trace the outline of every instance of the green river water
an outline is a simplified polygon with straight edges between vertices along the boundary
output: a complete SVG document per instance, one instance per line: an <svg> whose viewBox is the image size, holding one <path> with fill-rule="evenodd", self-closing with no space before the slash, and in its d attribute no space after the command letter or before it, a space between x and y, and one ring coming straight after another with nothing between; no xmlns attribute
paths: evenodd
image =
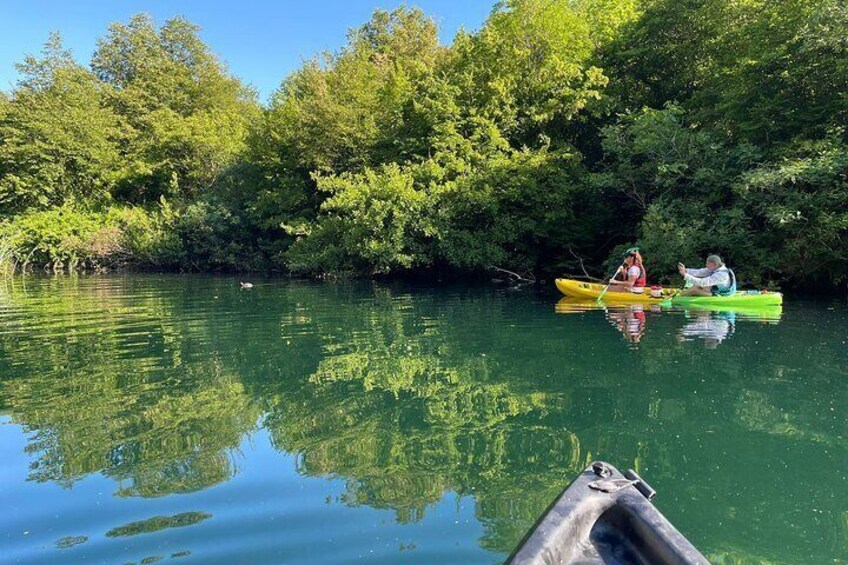
<svg viewBox="0 0 848 565"><path fill-rule="evenodd" d="M595 310L560 302L554 288L511 290L486 286L298 282L278 279L256 280L249 291L231 277L130 275L7 279L0 290L0 563L498 563L505 558L548 505L588 462L602 458L623 469L633 467L657 489L657 507L714 563L848 563L848 309L845 302L788 300L782 312L760 316L723 312Z"/></svg>

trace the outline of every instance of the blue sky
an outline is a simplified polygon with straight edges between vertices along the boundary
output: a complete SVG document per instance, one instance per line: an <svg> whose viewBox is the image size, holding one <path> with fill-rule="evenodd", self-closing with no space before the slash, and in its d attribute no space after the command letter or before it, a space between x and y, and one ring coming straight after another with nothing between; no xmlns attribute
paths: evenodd
<svg viewBox="0 0 848 565"><path fill-rule="evenodd" d="M402 0L239 0L235 1L199 0L4 0L0 26L0 90L10 91L18 78L14 66L27 53L38 53L52 30L60 30L66 47L71 48L77 60L87 66L98 38L105 34L109 23L116 21L127 21L132 14L143 12L150 13L158 24L175 15L182 15L202 27L201 37L229 66L232 73L256 87L263 102L287 74L297 68L303 60L325 50L336 50L344 44L347 30L368 20L374 8L390 9L402 4ZM460 27L470 30L478 30L494 4L494 0L418 0L405 3L419 7L439 23L442 43L449 43Z"/></svg>

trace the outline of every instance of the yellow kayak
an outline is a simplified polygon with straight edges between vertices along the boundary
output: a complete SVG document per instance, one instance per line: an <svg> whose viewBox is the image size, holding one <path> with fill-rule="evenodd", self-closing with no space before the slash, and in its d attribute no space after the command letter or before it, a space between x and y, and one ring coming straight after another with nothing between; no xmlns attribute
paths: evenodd
<svg viewBox="0 0 848 565"><path fill-rule="evenodd" d="M738 291L734 294L729 296L676 296L679 291L670 289L663 289L663 294L661 298L654 298L650 296L650 290L646 288L644 293L639 294L628 291L615 291L611 288L603 297L604 302L610 304L659 304L673 298L673 303L677 305L696 306L742 306L750 308L767 308L781 305L783 301L783 295L777 292L761 291ZM556 279L556 286L564 295L575 298L596 300L604 290L605 285L570 279Z"/></svg>
<svg viewBox="0 0 848 565"><path fill-rule="evenodd" d="M623 292L610 288L604 296L603 302L625 304L658 304L676 295L677 291L663 289L663 298L651 298L649 288L642 294L638 294L627 291ZM606 285L570 279L556 279L556 286L563 294L569 297L596 300L604 290Z"/></svg>

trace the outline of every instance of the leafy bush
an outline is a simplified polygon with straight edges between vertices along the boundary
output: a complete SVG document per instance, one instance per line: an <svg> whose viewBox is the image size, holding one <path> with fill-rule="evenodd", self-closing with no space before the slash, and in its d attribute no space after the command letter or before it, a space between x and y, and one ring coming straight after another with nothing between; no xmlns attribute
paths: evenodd
<svg viewBox="0 0 848 565"><path fill-rule="evenodd" d="M181 242L174 237L171 226L174 216L159 210L152 212L139 208L113 207L103 212L79 210L69 206L29 212L0 223L0 262L13 270L43 269L52 271L118 268L129 264L152 267L176 267L182 255Z"/></svg>
<svg viewBox="0 0 848 565"><path fill-rule="evenodd" d="M114 206L108 209L104 215L104 221L107 225L114 226L121 232L120 240L127 255L126 262L145 267L162 268L174 268L180 265L183 254L183 244L173 229L180 216L173 209L167 201L163 199L159 207L153 211L138 207Z"/></svg>
<svg viewBox="0 0 848 565"><path fill-rule="evenodd" d="M519 270L535 269L553 254L561 253L563 247L584 240L580 232L591 227L577 218L575 197L581 172L572 155L550 153L545 150L516 152L493 157L473 172L435 188L435 200L430 209L434 219L437 247L435 252L438 258L454 268L466 270L480 270L490 266L498 266Z"/></svg>
<svg viewBox="0 0 848 565"><path fill-rule="evenodd" d="M430 262L423 243L432 232L425 212L427 193L417 188L411 173L392 163L378 170L367 169L361 174L318 178L318 187L331 195L321 207L322 216L315 231L308 236L297 241L288 252L289 265L295 270L308 272L323 271L370 271L374 273L383 273L420 266ZM336 249L330 252L320 252L328 245Z"/></svg>
<svg viewBox="0 0 848 565"><path fill-rule="evenodd" d="M55 270L86 268L98 268L104 264L119 261L126 255L120 241L120 232L115 225L106 225L103 214L82 212L66 207L25 214L0 224L0 256L3 262L15 269L41 268Z"/></svg>
<svg viewBox="0 0 848 565"><path fill-rule="evenodd" d="M736 187L736 195L752 221L749 228L753 245L767 255L760 269L775 278L813 286L827 287L848 284L848 151L840 133L820 142L804 143L787 151L788 157L753 169L742 176Z"/></svg>
<svg viewBox="0 0 848 565"><path fill-rule="evenodd" d="M209 202L196 202L183 209L173 224L171 236L179 242L181 254L178 263L182 270L220 269L227 270L262 270L270 267L267 256L260 247L261 241L256 231L246 218L225 207Z"/></svg>

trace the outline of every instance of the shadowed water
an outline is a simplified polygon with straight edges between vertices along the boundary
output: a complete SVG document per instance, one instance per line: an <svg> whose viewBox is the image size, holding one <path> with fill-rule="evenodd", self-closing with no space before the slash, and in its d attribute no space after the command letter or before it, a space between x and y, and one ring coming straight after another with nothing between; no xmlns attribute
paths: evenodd
<svg viewBox="0 0 848 565"><path fill-rule="evenodd" d="M643 311L561 302L554 292L473 287L258 281L246 291L231 277L133 276L17 279L0 282L0 509L0 563L171 563L500 562L506 557L549 503L588 462L599 457L623 468L634 467L659 491L656 506L715 563L834 563L848 560L848 311L844 302L788 302L782 312Z"/></svg>

